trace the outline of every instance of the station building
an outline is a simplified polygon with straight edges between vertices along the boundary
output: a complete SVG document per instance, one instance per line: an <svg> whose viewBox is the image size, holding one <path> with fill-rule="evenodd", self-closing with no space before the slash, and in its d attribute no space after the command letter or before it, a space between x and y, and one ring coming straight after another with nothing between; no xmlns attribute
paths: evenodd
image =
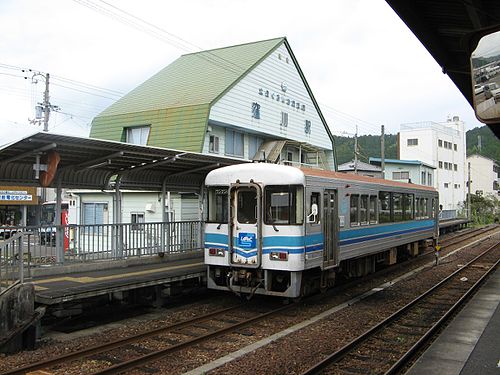
<svg viewBox="0 0 500 375"><path fill-rule="evenodd" d="M471 176L470 180L471 186L471 193L481 196L485 196L490 195L500 199L500 186L499 182L500 168L499 164L495 161L491 159L478 154L467 156L467 162L470 166Z"/></svg>
<svg viewBox="0 0 500 375"><path fill-rule="evenodd" d="M286 38L278 38L183 55L106 109L93 119L89 137L179 150L180 156L183 151L239 158L244 162L254 160L325 169L334 169L333 137L310 88ZM194 216L185 213L199 203L199 197L193 195L172 194L169 208L177 220ZM82 204L89 203L97 198L89 194L82 195ZM148 210L144 207L141 211L148 222ZM124 209L128 204L124 194ZM155 200L147 198L145 202Z"/></svg>
<svg viewBox="0 0 500 375"><path fill-rule="evenodd" d="M449 117L446 122L424 122L404 124L400 125L398 159L419 160L435 168L435 180L432 185L439 191L440 206L443 219L454 218L462 212L466 198L466 159L465 126L464 122L460 120L458 116Z"/></svg>
<svg viewBox="0 0 500 375"><path fill-rule="evenodd" d="M410 160L384 159L385 169L385 178L391 180L428 186L435 187L434 183L435 179L434 175L436 168L428 164L418 160ZM374 166L380 167L381 163L381 158L371 157L369 159L370 164Z"/></svg>

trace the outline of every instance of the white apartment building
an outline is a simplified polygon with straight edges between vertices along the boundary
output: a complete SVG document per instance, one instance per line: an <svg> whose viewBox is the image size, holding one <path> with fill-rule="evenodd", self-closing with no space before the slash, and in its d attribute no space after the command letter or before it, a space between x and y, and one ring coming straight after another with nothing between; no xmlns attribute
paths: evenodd
<svg viewBox="0 0 500 375"><path fill-rule="evenodd" d="M433 122L426 122L402 124L400 128L399 139L399 159L406 159L419 160L436 168L434 186L439 191L440 206L443 218L450 218L455 217L463 206L466 199L466 189L467 172L466 163L465 124L456 115L444 122L439 123Z"/></svg>
<svg viewBox="0 0 500 375"><path fill-rule="evenodd" d="M489 158L476 154L467 157L467 164L470 163L471 187L471 193L482 196L492 195L498 199L500 199L499 190L499 177L500 167L497 162Z"/></svg>

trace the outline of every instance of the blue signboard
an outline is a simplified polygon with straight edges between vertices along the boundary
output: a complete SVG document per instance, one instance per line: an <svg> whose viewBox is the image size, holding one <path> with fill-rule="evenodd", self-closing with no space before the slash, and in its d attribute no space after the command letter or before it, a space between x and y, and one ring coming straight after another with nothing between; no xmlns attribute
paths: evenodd
<svg viewBox="0 0 500 375"><path fill-rule="evenodd" d="M255 248L256 246L256 234L254 233L245 233L241 232L243 233L239 233L238 240L238 246L242 248L249 249Z"/></svg>

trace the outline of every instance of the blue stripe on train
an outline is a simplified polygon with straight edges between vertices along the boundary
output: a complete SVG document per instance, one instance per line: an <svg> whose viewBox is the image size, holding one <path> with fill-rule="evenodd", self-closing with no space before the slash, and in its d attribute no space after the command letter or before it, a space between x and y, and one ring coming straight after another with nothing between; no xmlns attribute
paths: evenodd
<svg viewBox="0 0 500 375"><path fill-rule="evenodd" d="M396 223L373 227L364 227L345 230L341 230L339 234L340 245L348 245L378 239L415 232L433 229L435 224L434 220L417 221ZM322 233L305 236L305 244L303 236L269 236L263 238L263 253L268 254L274 251L286 251L291 254L299 254L305 252L310 252L322 250L324 238ZM205 233L205 247L211 247L227 249L228 236L224 234ZM244 256L254 256L248 253L236 250L238 254Z"/></svg>

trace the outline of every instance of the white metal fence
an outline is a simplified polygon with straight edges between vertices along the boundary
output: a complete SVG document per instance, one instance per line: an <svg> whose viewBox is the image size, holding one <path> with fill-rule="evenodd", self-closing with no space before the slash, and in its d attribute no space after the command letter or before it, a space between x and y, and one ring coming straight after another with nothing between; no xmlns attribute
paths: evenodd
<svg viewBox="0 0 500 375"><path fill-rule="evenodd" d="M29 264L29 259L24 259L23 240L23 232L19 232L8 236L8 238L1 241L0 239L0 295L9 288L18 283L23 283L24 279L24 264L26 260Z"/></svg>
<svg viewBox="0 0 500 375"><path fill-rule="evenodd" d="M179 222L131 223L119 224L42 226L32 227L14 227L4 228L4 237L11 238L16 238L17 244L21 247L24 258L29 260L31 266L39 266L72 262L85 262L109 259L122 259L134 257L175 254L202 250L202 221L181 221Z"/></svg>

